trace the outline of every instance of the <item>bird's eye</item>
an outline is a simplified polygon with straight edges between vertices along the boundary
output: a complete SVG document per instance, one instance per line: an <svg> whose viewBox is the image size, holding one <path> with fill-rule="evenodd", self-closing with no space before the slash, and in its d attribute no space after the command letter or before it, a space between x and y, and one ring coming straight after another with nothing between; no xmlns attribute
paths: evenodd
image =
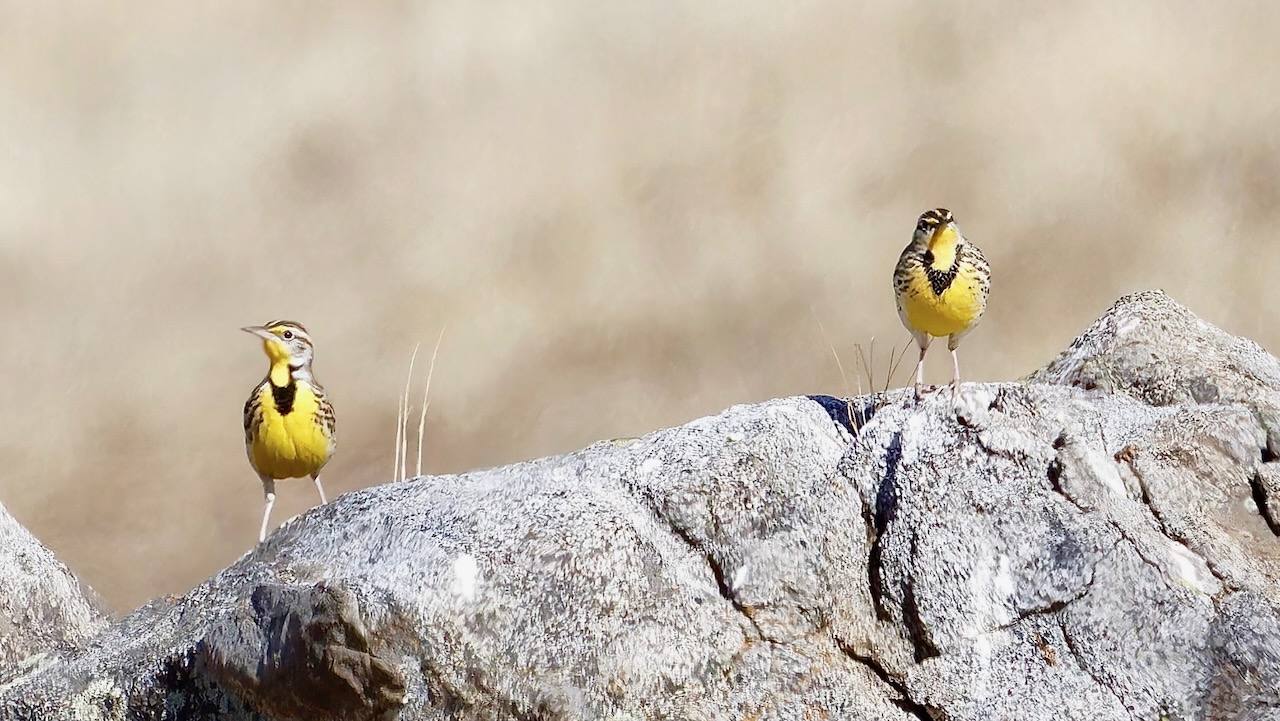
<svg viewBox="0 0 1280 721"><path fill-rule="evenodd" d="M294 337L294 333L290 330L286 330L282 333L282 337L286 340L292 340Z"/></svg>

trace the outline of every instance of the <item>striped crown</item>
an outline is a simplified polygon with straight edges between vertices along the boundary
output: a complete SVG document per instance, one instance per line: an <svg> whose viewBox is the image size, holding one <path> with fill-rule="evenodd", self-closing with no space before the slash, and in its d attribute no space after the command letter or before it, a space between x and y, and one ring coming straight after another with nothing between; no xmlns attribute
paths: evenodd
<svg viewBox="0 0 1280 721"><path fill-rule="evenodd" d="M942 208L936 208L924 212L920 217L917 224L917 229L923 231L954 222L954 218L952 214L948 209Z"/></svg>

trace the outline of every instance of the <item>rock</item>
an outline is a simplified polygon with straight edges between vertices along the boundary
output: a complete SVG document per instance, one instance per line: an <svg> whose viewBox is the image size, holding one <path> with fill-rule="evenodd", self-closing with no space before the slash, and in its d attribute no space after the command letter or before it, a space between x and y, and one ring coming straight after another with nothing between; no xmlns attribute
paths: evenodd
<svg viewBox="0 0 1280 721"><path fill-rule="evenodd" d="M81 584L74 574L0 506L0 688L49 657L79 651L88 639L101 631L108 624L103 606L93 592Z"/></svg>
<svg viewBox="0 0 1280 721"><path fill-rule="evenodd" d="M313 586L257 585L239 612L219 621L196 646L196 657L203 665L202 672L214 681L235 691L237 696L256 699L261 709L281 715L334 716L357 718L391 717L404 701L404 685L396 668L373 653L356 594L344 585L320 582Z"/></svg>
<svg viewBox="0 0 1280 721"><path fill-rule="evenodd" d="M1257 413L1268 434L1268 454L1280 457L1280 364L1255 342L1231 335L1202 320L1160 291L1147 291L1123 297L1053 361L1029 377L1030 382L1072 386L1090 390L1123 393L1152 406L1211 404L1239 404Z"/></svg>
<svg viewBox="0 0 1280 721"><path fill-rule="evenodd" d="M577 453L461 475L419 478L351 493L287 523L236 563L180 598L157 601L68 643L33 644L43 663L7 663L0 710L13 719L902 719L1280 719L1280 540L1275 533L1276 474L1272 415L1280 406L1280 363L1257 347L1210 327L1160 293L1124 298L1057 360L1021 384L968 384L959 410L941 392L915 405L909 390L845 400L816 395L742 406L638 439L598 443ZM24 637L61 638L76 624L60 616Z"/></svg>

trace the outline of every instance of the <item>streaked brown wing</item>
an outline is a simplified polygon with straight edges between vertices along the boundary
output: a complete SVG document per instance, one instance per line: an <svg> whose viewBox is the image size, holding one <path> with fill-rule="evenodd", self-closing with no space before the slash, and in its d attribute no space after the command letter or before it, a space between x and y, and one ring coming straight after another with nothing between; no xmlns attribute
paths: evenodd
<svg viewBox="0 0 1280 721"><path fill-rule="evenodd" d="M310 381L317 398L317 422L321 427L329 441L331 454L336 445L336 418L334 409L323 388L313 377Z"/></svg>
<svg viewBox="0 0 1280 721"><path fill-rule="evenodd" d="M243 418L246 444L251 443L256 435L256 430L262 420L262 403L263 389L268 382L265 378L252 392L244 405Z"/></svg>

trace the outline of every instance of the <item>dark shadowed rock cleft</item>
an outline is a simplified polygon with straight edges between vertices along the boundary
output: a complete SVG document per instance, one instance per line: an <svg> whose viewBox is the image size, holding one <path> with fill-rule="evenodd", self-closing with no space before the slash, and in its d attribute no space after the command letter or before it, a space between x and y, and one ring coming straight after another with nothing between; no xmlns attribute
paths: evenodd
<svg viewBox="0 0 1280 721"><path fill-rule="evenodd" d="M391 718L404 702L405 686L396 667L371 652L371 638L354 592L341 584L321 583L305 587L265 584L254 587L232 615L214 625L197 645L197 656L210 680L229 688L252 705L280 718L299 719L326 717L350 719Z"/></svg>

